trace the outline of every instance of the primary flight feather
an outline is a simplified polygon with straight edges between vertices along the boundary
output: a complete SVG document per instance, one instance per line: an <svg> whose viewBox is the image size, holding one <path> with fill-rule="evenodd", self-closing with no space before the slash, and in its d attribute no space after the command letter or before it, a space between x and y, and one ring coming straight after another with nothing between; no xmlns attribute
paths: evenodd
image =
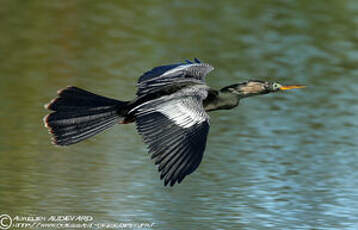
<svg viewBox="0 0 358 230"><path fill-rule="evenodd" d="M121 101L101 96L73 86L68 87L58 92L58 97L45 106L53 112L44 117L44 123L53 136L53 143L61 146L74 144L93 136L117 124L126 124L135 122L139 133L147 145L152 158L160 171L160 178L164 180L164 184L172 186L176 183L181 183L185 177L195 171L203 157L210 125L208 112L216 110L229 109L236 107L241 99L252 96L296 88L303 88L299 85L283 86L277 83L252 80L230 85L219 90L213 89L206 85L205 80L206 75L215 69L210 65L202 62L195 58L194 62L188 61L180 63L156 67L140 76L137 86L137 97L130 101Z"/></svg>

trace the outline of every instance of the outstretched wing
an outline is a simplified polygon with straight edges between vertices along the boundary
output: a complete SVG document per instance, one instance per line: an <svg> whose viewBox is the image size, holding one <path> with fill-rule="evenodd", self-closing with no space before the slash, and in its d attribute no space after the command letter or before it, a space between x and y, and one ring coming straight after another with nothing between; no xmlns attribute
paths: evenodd
<svg viewBox="0 0 358 230"><path fill-rule="evenodd" d="M160 98L146 103L134 109L136 119L137 129L139 133L143 137L144 141L148 146L152 159L155 159L155 164L158 165L158 169L161 173L160 176L164 181L165 187L168 183L172 187L176 182L180 183L185 177L193 172L199 165L202 159L206 144L207 137L209 129L209 118L203 108L202 101L207 95L206 89L196 87L192 87L181 90L170 96L164 96Z"/></svg>
<svg viewBox="0 0 358 230"><path fill-rule="evenodd" d="M199 83L204 83L204 78L208 73L214 69L211 65L205 63L201 63L198 59L195 58L195 64L187 60L185 63L181 63L175 64L156 67L149 71L143 74L139 79L137 86L138 87L137 96L140 96L145 94L157 92L158 90L175 85L185 85L190 82Z"/></svg>
<svg viewBox="0 0 358 230"><path fill-rule="evenodd" d="M160 66L155 67L141 75L138 81L138 83L149 80L151 79L159 76L166 72L179 66L191 64L194 64L191 61L187 60L184 61L186 62L180 63L172 64ZM199 59L195 58L194 61L194 63L200 63L201 63Z"/></svg>

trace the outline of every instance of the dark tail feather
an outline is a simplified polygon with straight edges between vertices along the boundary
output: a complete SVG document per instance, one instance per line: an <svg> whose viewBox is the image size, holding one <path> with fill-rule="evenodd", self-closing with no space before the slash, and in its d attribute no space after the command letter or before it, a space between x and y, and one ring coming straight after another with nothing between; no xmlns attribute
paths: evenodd
<svg viewBox="0 0 358 230"><path fill-rule="evenodd" d="M127 102L124 102L108 98L94 94L76 87L68 87L58 92L59 96L44 107L55 112L53 112L44 117L44 123L45 125L53 135L53 143L57 145L68 145L76 143L93 136L111 127L122 119L119 112L127 106Z"/></svg>

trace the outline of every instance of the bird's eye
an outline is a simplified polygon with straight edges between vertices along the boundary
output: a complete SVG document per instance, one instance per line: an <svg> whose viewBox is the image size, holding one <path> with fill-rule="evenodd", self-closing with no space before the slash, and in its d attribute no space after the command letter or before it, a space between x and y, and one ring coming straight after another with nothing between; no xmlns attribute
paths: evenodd
<svg viewBox="0 0 358 230"><path fill-rule="evenodd" d="M273 83L272 87L274 91L275 90L278 90L281 86L281 85L277 83Z"/></svg>

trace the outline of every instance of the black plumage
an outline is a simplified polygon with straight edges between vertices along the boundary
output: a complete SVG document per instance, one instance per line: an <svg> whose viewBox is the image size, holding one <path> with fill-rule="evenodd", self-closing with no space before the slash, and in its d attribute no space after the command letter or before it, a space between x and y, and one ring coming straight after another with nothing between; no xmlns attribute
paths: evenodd
<svg viewBox="0 0 358 230"><path fill-rule="evenodd" d="M176 125L160 112L142 114L136 117L136 121L138 133L142 135L145 143L148 145L149 151L151 158L155 160L155 163L161 173L161 179L163 179L166 186L169 182L171 186L176 182L180 183L184 177L194 171L200 163L202 159L208 133L209 129L209 124L207 121L201 124L194 125L189 128L181 128L180 126Z"/></svg>
<svg viewBox="0 0 358 230"><path fill-rule="evenodd" d="M193 172L199 165L203 157L210 125L207 112L222 109L232 109L239 104L240 99L256 95L294 88L301 88L301 86L281 86L280 84L260 81L249 81L227 86L220 90L216 90L207 86L205 82L205 76L214 69L211 65L201 62L195 58L193 62L187 60L182 63L160 66L154 68L140 76L137 86L137 97L131 101L121 101L105 97L74 87L68 87L58 92L58 97L51 101L45 108L53 111L44 118L45 125L52 134L54 145L69 145L82 141L107 129L118 123L123 124L136 122L138 132L143 138L147 145L152 158L160 171L160 178L164 180L164 184L172 186L176 183L180 183L185 177Z"/></svg>

